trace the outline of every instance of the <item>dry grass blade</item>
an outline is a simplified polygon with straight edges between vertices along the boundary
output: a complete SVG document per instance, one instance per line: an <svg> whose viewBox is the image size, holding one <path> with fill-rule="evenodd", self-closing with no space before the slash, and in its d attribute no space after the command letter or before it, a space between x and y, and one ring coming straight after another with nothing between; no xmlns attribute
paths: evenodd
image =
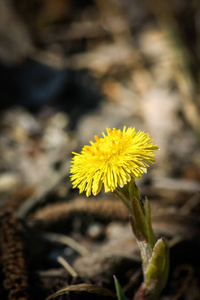
<svg viewBox="0 0 200 300"><path fill-rule="evenodd" d="M68 287L62 289L51 295L44 300L48 300L53 299L55 298L62 295L67 294L71 292L81 293L84 292L94 294L99 294L103 296L114 298L115 298L115 296L110 290L91 284L84 284L84 283L82 284L72 285Z"/></svg>
<svg viewBox="0 0 200 300"><path fill-rule="evenodd" d="M42 236L44 236L44 238L50 241L57 242L59 242L65 245L66 245L71 248L78 252L79 254L83 256L84 255L89 254L89 252L86 248L76 241L70 237L67 236L62 234L52 233L46 233Z"/></svg>

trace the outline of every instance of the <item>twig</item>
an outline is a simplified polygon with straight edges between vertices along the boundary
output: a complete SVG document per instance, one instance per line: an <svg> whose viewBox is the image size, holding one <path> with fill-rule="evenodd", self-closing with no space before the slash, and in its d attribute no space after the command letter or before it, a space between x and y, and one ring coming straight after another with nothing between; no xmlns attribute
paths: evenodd
<svg viewBox="0 0 200 300"><path fill-rule="evenodd" d="M192 198L191 198L179 209L179 213L183 215L188 215L192 210L193 209L200 203L200 193L195 194Z"/></svg>
<svg viewBox="0 0 200 300"><path fill-rule="evenodd" d="M87 254L89 254L89 252L86 248L76 241L70 237L66 236L62 234L52 233L46 233L42 235L44 238L49 240L50 241L59 242L66 245L71 248L78 252L79 254L83 256Z"/></svg>
<svg viewBox="0 0 200 300"><path fill-rule="evenodd" d="M77 277L78 275L77 273L69 264L62 256L58 256L57 259L58 262L69 272L72 277Z"/></svg>
<svg viewBox="0 0 200 300"><path fill-rule="evenodd" d="M172 299L173 300L177 300L181 298L181 297L188 288L191 283L192 280L194 276L194 268L191 266L186 264L179 267L179 268L175 270L174 275L175 279L176 278L180 275L181 271L187 271L187 274L176 294Z"/></svg>

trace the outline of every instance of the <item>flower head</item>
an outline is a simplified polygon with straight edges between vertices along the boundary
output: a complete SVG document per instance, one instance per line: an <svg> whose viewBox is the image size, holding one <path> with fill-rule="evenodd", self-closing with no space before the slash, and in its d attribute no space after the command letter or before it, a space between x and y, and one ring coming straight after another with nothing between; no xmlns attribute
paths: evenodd
<svg viewBox="0 0 200 300"><path fill-rule="evenodd" d="M140 178L142 173L146 172L146 168L148 165L145 161L154 162L154 151L159 148L155 145L154 145L148 134L140 131L136 133L135 128L128 128L126 131L126 126L124 126L123 131L113 128L113 130L107 128L107 136L102 132L103 138L95 137L95 142L90 141L91 146L84 146L80 154L73 152L74 156L72 160L72 164L70 172L73 188L78 187L80 193L86 190L86 196L91 195L91 191L95 196L99 193L103 183L104 185L105 192L114 191L118 186L122 187L128 183L131 179L131 177Z"/></svg>

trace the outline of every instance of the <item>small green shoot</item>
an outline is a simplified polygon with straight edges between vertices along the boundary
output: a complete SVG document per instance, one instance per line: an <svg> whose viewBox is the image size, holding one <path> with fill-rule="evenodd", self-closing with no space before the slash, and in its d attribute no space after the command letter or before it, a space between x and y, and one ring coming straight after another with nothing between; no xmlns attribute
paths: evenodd
<svg viewBox="0 0 200 300"><path fill-rule="evenodd" d="M117 299L120 300L127 300L121 287L119 282L116 277L117 276L113 276L114 278L115 287L117 294Z"/></svg>

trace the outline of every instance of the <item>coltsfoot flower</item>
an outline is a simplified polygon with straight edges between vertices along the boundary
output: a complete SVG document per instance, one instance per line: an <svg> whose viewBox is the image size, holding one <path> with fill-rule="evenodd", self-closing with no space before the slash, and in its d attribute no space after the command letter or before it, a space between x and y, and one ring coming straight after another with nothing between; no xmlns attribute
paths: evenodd
<svg viewBox="0 0 200 300"><path fill-rule="evenodd" d="M155 145L154 145L148 134L140 131L136 133L135 128L128 128L127 130L125 125L122 131L115 128L111 129L107 129L107 135L102 133L103 137L101 138L95 135L95 142L90 141L90 146L84 146L80 154L73 152L74 156L72 160L72 164L70 172L73 188L79 188L79 194L86 190L86 196L90 196L92 191L95 196L100 192L103 183L105 192L114 191L118 186L122 187L128 183L131 179L131 177L136 178L140 178L143 173L146 172L147 162L154 162L154 151L159 148Z"/></svg>

